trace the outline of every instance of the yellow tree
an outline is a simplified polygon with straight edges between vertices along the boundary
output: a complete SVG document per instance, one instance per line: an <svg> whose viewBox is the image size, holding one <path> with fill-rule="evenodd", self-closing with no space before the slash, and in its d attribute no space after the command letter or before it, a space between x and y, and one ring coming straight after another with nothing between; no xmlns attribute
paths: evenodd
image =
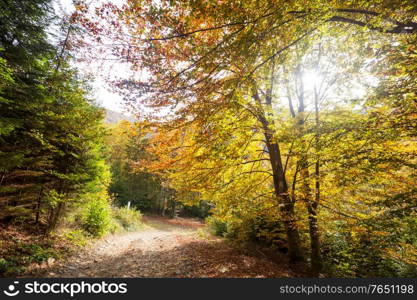
<svg viewBox="0 0 417 300"><path fill-rule="evenodd" d="M113 41L112 54L123 60L131 63L132 69L146 73L140 80L122 80L117 84L119 88L128 90L126 100L131 104L153 110L155 119L161 119L160 111L167 112L162 117L176 123L172 125L181 128L199 128L199 142L204 144L204 138L212 142L204 131L216 126L217 121L226 117L235 121L239 128L248 129L247 135L254 130L263 137L259 146L268 160L276 201L281 210L282 219L285 224L291 260L296 260L302 257L298 227L294 207L294 201L290 196L288 182L285 172L285 156L276 132L282 123L274 112L273 95L274 77L275 65L282 65L288 62L286 55L303 40L315 38L320 33L329 37L353 33L349 43L370 43L376 38L399 34L412 35L417 29L413 12L413 2L379 3L372 1L352 1L347 4L336 1L325 1L305 3L301 5L299 1L161 1L157 3L150 1L130 1L121 8L107 4L95 11L109 21L107 26L100 27L98 22L94 23L83 20L87 28L92 28L99 40L104 34ZM233 136L235 132L222 121L221 131ZM309 177L305 165L300 173L304 178ZM305 201L310 209L310 215L314 215L312 209L316 204ZM80 5L79 10L88 16L88 9ZM298 112L302 117L304 108L302 104ZM304 194L308 194L308 185L304 184ZM256 123L246 128L247 121ZM304 165L308 160L301 159Z"/></svg>

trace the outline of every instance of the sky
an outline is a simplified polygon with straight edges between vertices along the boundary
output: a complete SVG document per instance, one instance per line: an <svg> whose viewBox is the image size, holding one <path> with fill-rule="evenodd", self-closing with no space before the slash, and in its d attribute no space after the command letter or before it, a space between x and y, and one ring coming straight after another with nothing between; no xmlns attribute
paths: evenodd
<svg viewBox="0 0 417 300"><path fill-rule="evenodd" d="M106 78L110 75L119 76L123 74L127 74L128 70L126 66L116 62L108 63L100 61L93 63L76 63L75 66L81 74L93 74L94 81L91 84L93 88L93 95L99 105L100 105L107 109L128 114L124 109L122 97L118 94L110 90L110 85L106 82ZM72 0L55 0L54 6L58 13L63 9L65 13L71 13L74 9L72 4ZM120 3L124 0L113 0L116 4ZM93 0L91 2L99 3L105 1Z"/></svg>
<svg viewBox="0 0 417 300"><path fill-rule="evenodd" d="M87 63L74 62L74 66L78 69L81 74L90 75L89 78L92 78L91 86L93 87L93 96L96 100L98 104L108 109L126 114L127 115L133 115L124 108L122 96L112 91L110 86L105 79L110 78L110 79L123 78L129 78L131 74L135 77L143 78L144 74L141 72L133 74L126 63L124 63L113 60L111 62L98 59ZM307 70L303 77L303 81L306 88L312 90L315 85L319 86L323 78L317 73ZM74 9L72 2L72 0L53 0L58 14L63 10L65 14L70 14ZM351 90L348 96L361 98L366 92L364 82L359 82L355 85L351 86ZM123 4L125 0L87 0L90 5L95 6L101 3L110 1L117 5ZM169 113L163 110L162 115ZM141 108L145 111L146 111L146 108Z"/></svg>

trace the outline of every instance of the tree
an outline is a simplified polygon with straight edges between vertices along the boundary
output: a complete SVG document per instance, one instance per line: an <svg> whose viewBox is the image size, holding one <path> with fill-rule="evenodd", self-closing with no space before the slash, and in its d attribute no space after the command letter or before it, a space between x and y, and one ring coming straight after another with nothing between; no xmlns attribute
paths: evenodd
<svg viewBox="0 0 417 300"><path fill-rule="evenodd" d="M183 182L188 178L198 178L191 181L197 190L202 183L198 179L207 178L204 189L211 190L222 181L232 191L231 183L237 182L236 188L241 191L247 179L242 175L257 173L268 174L272 180L274 197L286 229L290 258L297 261L302 255L300 232L295 199L301 199L306 207L309 220L313 263L317 262L316 268L320 269L320 249L317 228L317 209L325 204L319 192L327 185L321 174L331 173L325 169L337 166L336 159L330 152L344 149L352 152L348 157L358 159L363 153L347 145L353 140L356 146L367 141L367 135L376 133L370 130L363 136L346 134L349 127L365 132L364 126L372 118L364 105L365 113L358 113L351 106L352 118L344 125L335 113L345 115L350 109L334 107L329 111L319 110L319 94L314 96L313 127L304 120L307 113L301 84L297 84L297 75L293 78L299 106L295 108L289 100L290 120L277 113L273 103L283 99L274 95L275 70L285 67L297 73L308 48L313 46L318 38L331 39L340 42L346 41L346 47L355 49L359 54L351 60L366 66L367 49L371 60L387 59L375 49L383 45L392 49L393 40L415 33L417 26L413 19L415 4L402 1L397 4L355 1L343 8L333 1L317 2L300 5L298 1L229 1L225 2L213 1L185 3L181 1L163 1L157 4L150 1L132 1L122 7L107 4L96 10L99 17L106 16L106 26L95 26L91 33L98 37L106 34L113 42L111 49L113 55L131 64L132 69L144 71L147 77L143 79L120 80L117 85L125 94L127 102L134 106L145 107L154 113L146 115L158 123L162 120L160 111L169 112L162 116L167 120L164 132L158 135L161 150L171 148L165 156L159 149L160 160L155 167L168 169ZM294 149L286 143L292 133L297 138ZM314 145L315 153L307 149L309 137ZM334 143L339 134L345 137L344 143ZM358 68L353 65L346 70L357 75ZM78 9L88 18L88 8L84 6ZM258 168L249 170L235 165L252 165ZM98 22L84 20L87 29ZM342 169L353 169L353 161L349 161ZM316 179L314 197L311 188L312 177ZM291 188L289 184L288 170L293 172ZM247 175L249 182L261 180ZM256 149L265 156L255 157ZM299 191L294 188L297 182L301 182ZM288 157L296 158L294 163L289 162ZM351 101L352 106L364 103ZM309 166L313 160L314 172ZM190 172L200 171L194 177ZM364 49L358 51L358 44ZM265 185L263 190L271 191Z"/></svg>
<svg viewBox="0 0 417 300"><path fill-rule="evenodd" d="M103 117L102 110L96 107L88 95L88 87L74 70L69 67L68 58L63 54L66 46L56 47L47 40L47 23L55 18L49 1L20 1L18 6L13 0L1 3L1 10L3 26L0 33L1 61L2 88L0 101L2 129L0 133L1 177L1 195L2 217L9 220L18 217L29 219L33 215L37 223L45 217L50 231L54 228L62 213L66 204L74 202L92 186L88 184L101 176L104 184L107 170L103 163L103 138L104 132L101 124Z"/></svg>

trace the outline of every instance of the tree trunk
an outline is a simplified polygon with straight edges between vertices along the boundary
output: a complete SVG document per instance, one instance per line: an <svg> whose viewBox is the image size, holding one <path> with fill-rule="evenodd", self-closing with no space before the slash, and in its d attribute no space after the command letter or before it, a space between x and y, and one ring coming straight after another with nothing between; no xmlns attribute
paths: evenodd
<svg viewBox="0 0 417 300"><path fill-rule="evenodd" d="M298 164L300 168L301 184L301 196L306 206L308 212L309 228L311 251L311 268L314 275L318 275L322 268L322 261L320 245L320 239L317 215L317 209L319 198L317 186L319 185L319 178L316 176L316 184L315 199L313 199L313 194L310 185L309 158L308 153L308 147L306 146L304 141L302 144L301 155ZM297 66L297 75L300 79L300 82L298 98L299 104L298 109L297 122L300 127L300 133L304 135L305 127L305 117L304 113L305 109L303 80L301 78L300 68ZM318 95L315 88L315 96L314 98L315 102L316 130L318 125ZM317 159L316 166L316 172L318 172L318 161ZM317 147L318 137L316 132L316 145Z"/></svg>
<svg viewBox="0 0 417 300"><path fill-rule="evenodd" d="M266 117L258 93L254 92L253 97L258 104L260 109L258 117L262 125L265 141L268 151L273 177L274 190L279 204L288 242L288 250L289 258L291 262L299 261L303 260L303 254L301 249L299 233L294 208L294 203L288 193L288 188L284 172L282 160L279 145L275 140L273 134L272 126ZM267 101L268 108L272 110L271 100L270 97Z"/></svg>
<svg viewBox="0 0 417 300"><path fill-rule="evenodd" d="M168 196L164 188L162 190L163 196L162 211L162 216L165 216L167 208L167 204L168 200L167 198Z"/></svg>
<svg viewBox="0 0 417 300"><path fill-rule="evenodd" d="M320 239L318 223L317 216L317 206L318 202L312 199L313 195L310 187L309 180L310 174L309 174L307 157L304 153L302 158L301 158L299 163L301 168L300 173L302 185L302 197L307 209L308 213L309 226L309 230L311 249L311 268L314 275L318 275L322 268L322 261L320 245Z"/></svg>
<svg viewBox="0 0 417 300"><path fill-rule="evenodd" d="M281 211L288 241L289 253L290 261L298 261L303 259L302 250L301 250L299 233L294 210L294 203L288 195L288 188L283 171L280 150L278 144L267 142L268 149L273 173L274 190L280 205Z"/></svg>
<svg viewBox="0 0 417 300"><path fill-rule="evenodd" d="M42 197L43 185L40 189L38 197L36 206L35 223L38 224L39 222L40 214L40 210Z"/></svg>
<svg viewBox="0 0 417 300"><path fill-rule="evenodd" d="M322 262L320 242L319 231L317 216L316 209L312 208L313 209L309 209L309 230L311 242L311 267L314 274L315 275L317 275L321 272L322 268Z"/></svg>
<svg viewBox="0 0 417 300"><path fill-rule="evenodd" d="M59 202L56 209L55 210L52 215L51 221L50 222L48 226L47 233L49 233L54 229L55 229L58 223L59 218L61 215L62 211L64 207L64 202Z"/></svg>
<svg viewBox="0 0 417 300"><path fill-rule="evenodd" d="M177 209L176 206L176 202L177 201L173 200L173 204L172 209L171 217L174 218L177 216L176 209Z"/></svg>

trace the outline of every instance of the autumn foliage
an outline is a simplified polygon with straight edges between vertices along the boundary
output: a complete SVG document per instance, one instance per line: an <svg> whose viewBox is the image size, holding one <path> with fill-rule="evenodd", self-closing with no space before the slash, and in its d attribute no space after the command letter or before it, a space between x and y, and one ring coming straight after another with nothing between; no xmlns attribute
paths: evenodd
<svg viewBox="0 0 417 300"><path fill-rule="evenodd" d="M134 197L145 210L162 201L163 213L169 198L174 216L179 206L206 204L211 210L207 221L217 234L239 242L257 242L286 253L290 263L307 262L315 276L324 273L334 276L366 277L377 276L415 276L417 272L416 172L417 76L417 34L416 5L413 0L375 1L309 1L289 0L231 1L129 0L119 6L112 2L91 5L75 0L75 12L70 19L72 25L84 33L74 38L73 43L84 47L78 58L86 61L111 60L128 65L131 73L110 79L113 89L123 96L127 107L139 120L136 124L122 123L112 128L111 138L106 142L110 150L107 161L114 176L110 189L124 205ZM36 187L55 189L72 174L83 183L84 174L74 170L41 166L46 183L36 182ZM74 111L73 124L81 119L90 121L90 128L68 128L92 142L101 130L97 124L99 112L85 102L82 116ZM78 160L85 144L75 136L75 151L65 150L62 154L77 162L98 168L99 154L88 148L95 160ZM2 167L10 181L27 171L40 171L36 165L17 163L12 167ZM8 86L13 86L10 71L0 59L0 74ZM29 140L41 144L38 132L30 130ZM51 74L51 81L58 80L55 76L68 74L63 71ZM61 112L52 110L49 118L58 119ZM69 92L83 94L75 83ZM70 180L64 189L69 194L74 183ZM46 146L52 159L58 154ZM59 124L66 130L65 117ZM7 127L2 135L11 136ZM12 122L10 128L21 128ZM50 139L58 138L52 131Z"/></svg>

